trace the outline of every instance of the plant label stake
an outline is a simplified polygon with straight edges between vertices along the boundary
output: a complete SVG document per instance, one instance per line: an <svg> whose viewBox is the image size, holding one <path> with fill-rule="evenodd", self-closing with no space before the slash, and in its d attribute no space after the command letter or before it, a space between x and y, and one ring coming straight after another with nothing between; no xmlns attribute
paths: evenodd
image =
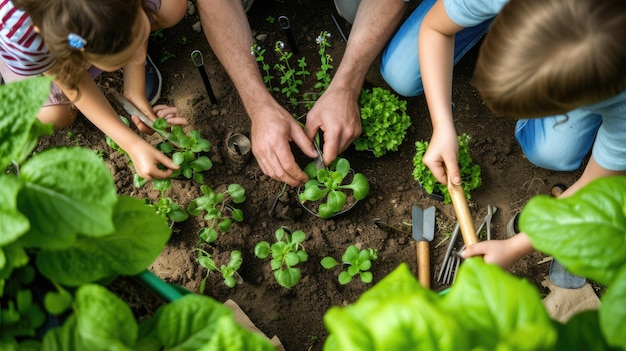
<svg viewBox="0 0 626 351"><path fill-rule="evenodd" d="M288 42L293 54L298 54L299 50L296 44L292 33L291 30L289 19L285 16L280 16L278 19L282 29L286 36Z"/></svg>
<svg viewBox="0 0 626 351"><path fill-rule="evenodd" d="M198 68L199 72L201 76L207 92L209 96L210 100L213 104L217 104L218 102L213 90L210 84L210 82L205 69L204 70L204 65L202 53L198 50L194 50L191 54L191 58L194 63Z"/></svg>
<svg viewBox="0 0 626 351"><path fill-rule="evenodd" d="M413 204L412 211L412 237L416 240L418 268L418 278L421 284L426 288L430 289L430 251L429 242L433 240L434 236L435 220L435 207L433 206L423 210Z"/></svg>

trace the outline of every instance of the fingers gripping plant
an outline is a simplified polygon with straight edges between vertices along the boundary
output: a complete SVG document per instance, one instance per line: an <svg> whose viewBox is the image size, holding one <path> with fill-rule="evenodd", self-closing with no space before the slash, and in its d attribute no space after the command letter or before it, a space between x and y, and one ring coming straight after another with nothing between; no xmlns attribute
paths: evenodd
<svg viewBox="0 0 626 351"><path fill-rule="evenodd" d="M329 218L341 210L346 201L346 194L343 192L348 189L352 190L354 198L358 200L364 199L369 192L370 185L367 179L363 174L359 173L354 174L354 178L350 184L343 184L345 178L350 172L350 165L348 160L343 158L338 158L327 168L316 169L315 161L307 165L304 170L309 177L309 181L305 182L304 190L299 196L300 202L309 201L316 201L326 199L326 202L319 206L318 213L321 218Z"/></svg>
<svg viewBox="0 0 626 351"><path fill-rule="evenodd" d="M447 188L447 184L443 184L439 183L430 170L423 162L423 157L428 147L428 142L422 141L416 141L416 153L413 159L414 169L412 173L415 180L417 180L427 193L431 194L435 193L444 196L444 203L451 203L450 195ZM458 161L461 174L463 190L467 199L471 198L470 191L482 186L481 170L479 165L473 164L472 159L469 154L469 147L470 137L466 134L458 135L459 148Z"/></svg>
<svg viewBox="0 0 626 351"><path fill-rule="evenodd" d="M294 287L299 281L301 277L301 272L297 265L308 260L308 255L302 243L306 238L306 234L299 230L292 233L284 227L279 229L275 232L276 242L270 246L269 242L263 241L257 243L254 249L255 255L259 258L264 259L271 255L271 268L274 272L275 280L282 286L288 288Z"/></svg>
<svg viewBox="0 0 626 351"><path fill-rule="evenodd" d="M211 188L205 185L201 185L201 191L203 195L193 200L188 204L187 211L194 216L198 216L205 212L204 218L208 223L208 227L202 228L199 233L200 238L207 243L211 243L217 239L218 235L218 231L224 233L231 229L232 221L243 222L243 211L234 207L227 203L231 202L238 204L244 202L246 198L244 188L238 184L230 184L224 192L218 193L214 192Z"/></svg>
<svg viewBox="0 0 626 351"><path fill-rule="evenodd" d="M354 245L350 245L342 257L343 265L347 265L347 269L341 271L338 277L339 283L342 285L348 284L353 278L358 275L364 283L371 283L373 279L373 274L368 270L371 268L372 262L377 259L377 250L368 248L364 249L359 249ZM331 269L341 264L331 257L324 257L321 261L322 266L327 269Z"/></svg>

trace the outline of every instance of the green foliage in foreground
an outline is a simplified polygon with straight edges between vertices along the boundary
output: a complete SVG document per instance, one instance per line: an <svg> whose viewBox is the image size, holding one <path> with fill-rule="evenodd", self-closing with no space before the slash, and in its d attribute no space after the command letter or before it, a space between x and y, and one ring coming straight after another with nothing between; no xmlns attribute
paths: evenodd
<svg viewBox="0 0 626 351"><path fill-rule="evenodd" d="M50 78L38 77L0 87L0 168L4 170L0 178L0 350L273 350L271 344L261 336L250 332L237 325L230 310L211 298L191 294L160 307L154 316L139 324L126 303L99 283L111 281L120 275L133 276L145 271L163 249L171 235L167 220L139 199L117 195L112 175L100 157L90 150L78 147L58 147L46 149L31 156L39 136L52 133L52 126L42 124L34 117L48 94ZM60 327L45 326L46 318L63 314Z"/></svg>
<svg viewBox="0 0 626 351"><path fill-rule="evenodd" d="M333 307L324 315L324 322L330 334L324 345L324 350L405 350L414 349L437 350L626 350L626 275L626 177L611 177L594 181L570 197L559 199L543 196L534 197L523 209L520 218L520 229L527 233L536 248L553 256L567 266L570 271L607 285L599 310L579 312L564 324L551 319L546 311L537 288L526 280L514 276L495 265L486 264L479 256L465 260L453 286L446 294L438 294L422 286L404 263L360 297L356 303L346 307Z"/></svg>

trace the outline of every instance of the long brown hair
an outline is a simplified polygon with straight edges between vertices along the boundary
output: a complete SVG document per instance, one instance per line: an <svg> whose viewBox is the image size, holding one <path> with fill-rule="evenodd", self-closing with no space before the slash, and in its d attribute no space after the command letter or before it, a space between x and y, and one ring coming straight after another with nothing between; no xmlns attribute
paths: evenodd
<svg viewBox="0 0 626 351"><path fill-rule="evenodd" d="M626 0L510 0L496 17L480 49L475 70L473 83L488 107L496 114L517 117L538 117L564 113L579 107L608 99L626 89Z"/></svg>
<svg viewBox="0 0 626 351"><path fill-rule="evenodd" d="M87 68L88 64L83 55L85 53L98 55L115 54L127 48L133 41L133 27L139 16L143 2L139 0L117 0L95 1L73 0L12 0L14 6L27 12L33 23L37 27L50 53L55 59L55 64L51 70L58 80L76 90L82 72ZM67 36L71 33L75 33L85 40L84 49L78 49L70 47ZM152 9L146 11L150 15L154 16Z"/></svg>

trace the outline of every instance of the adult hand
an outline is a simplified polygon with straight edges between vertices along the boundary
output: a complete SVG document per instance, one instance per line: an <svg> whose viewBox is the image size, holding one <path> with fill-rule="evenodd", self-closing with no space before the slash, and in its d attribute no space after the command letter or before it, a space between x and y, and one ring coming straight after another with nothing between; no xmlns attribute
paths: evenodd
<svg viewBox="0 0 626 351"><path fill-rule="evenodd" d="M180 168L172 163L171 159L148 143L144 141L133 145L132 149L128 152L137 174L143 178L150 180L155 178L160 179L168 179L174 171Z"/></svg>
<svg viewBox="0 0 626 351"><path fill-rule="evenodd" d="M315 158L317 154L311 140L306 135L303 128L294 117L276 103L273 103L251 113L251 139L252 151L263 173L274 179L288 184L292 186L300 186L307 181L308 177L297 164L289 144L292 140L308 157Z"/></svg>
<svg viewBox="0 0 626 351"><path fill-rule="evenodd" d="M358 98L352 90L341 88L333 88L332 84L317 101L313 107L307 115L305 130L307 136L312 140L320 129L324 132L323 154L324 162L328 166L339 154L346 150L355 139L361 134L362 128Z"/></svg>
<svg viewBox="0 0 626 351"><path fill-rule="evenodd" d="M442 130L435 130L429 143L428 149L424 155L423 160L424 164L430 169L434 176L441 184L448 184L448 178L451 178L453 184L461 184L460 170L458 164L458 139L454 128Z"/></svg>

